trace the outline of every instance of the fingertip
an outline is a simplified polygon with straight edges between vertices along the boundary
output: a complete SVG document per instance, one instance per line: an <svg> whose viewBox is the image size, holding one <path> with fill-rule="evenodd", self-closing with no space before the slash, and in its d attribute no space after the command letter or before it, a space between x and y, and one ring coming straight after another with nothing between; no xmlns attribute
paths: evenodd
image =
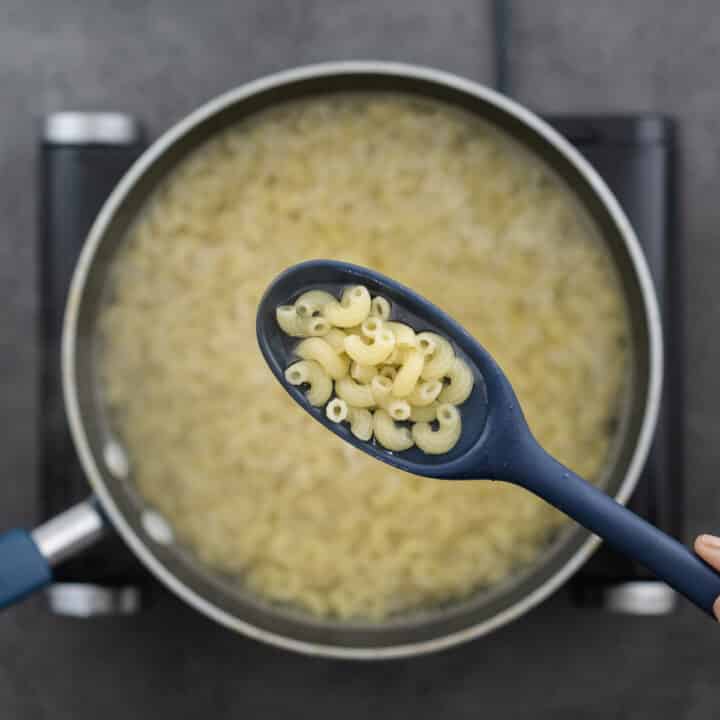
<svg viewBox="0 0 720 720"><path fill-rule="evenodd" d="M713 612L717 620L720 621L720 595L715 601L713 605Z"/></svg>
<svg viewBox="0 0 720 720"><path fill-rule="evenodd" d="M700 553L701 551L710 552L716 552L720 550L720 537L708 534L702 534L696 538L694 545L696 552Z"/></svg>

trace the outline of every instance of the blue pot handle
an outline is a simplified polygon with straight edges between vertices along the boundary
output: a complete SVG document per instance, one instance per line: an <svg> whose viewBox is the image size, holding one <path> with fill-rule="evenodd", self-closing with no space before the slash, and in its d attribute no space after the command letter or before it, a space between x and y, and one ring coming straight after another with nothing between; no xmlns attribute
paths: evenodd
<svg viewBox="0 0 720 720"><path fill-rule="evenodd" d="M52 572L49 564L28 532L19 529L9 531L0 537L0 609L5 608L23 599L35 591L49 584L52 579Z"/></svg>
<svg viewBox="0 0 720 720"><path fill-rule="evenodd" d="M11 530L0 536L0 610L9 607L52 582L52 567L79 552L96 541L105 532L106 524L94 499L77 505L35 529L32 533L19 529Z"/></svg>
<svg viewBox="0 0 720 720"><path fill-rule="evenodd" d="M604 539L611 547L640 563L707 613L713 617L713 604L720 595L720 574L682 544L646 521L591 484L579 477L548 454L538 445L533 442L525 444L524 451L515 455L513 466L513 481L540 496Z"/></svg>

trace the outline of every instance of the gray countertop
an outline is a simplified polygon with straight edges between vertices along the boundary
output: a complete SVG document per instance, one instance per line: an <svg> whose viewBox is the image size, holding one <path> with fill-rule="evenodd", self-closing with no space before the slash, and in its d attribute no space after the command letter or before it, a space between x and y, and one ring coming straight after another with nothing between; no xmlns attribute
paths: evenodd
<svg viewBox="0 0 720 720"><path fill-rule="evenodd" d="M36 600L0 616L0 716L3 720L161 718L297 717L312 713L322 717L486 717L525 720L586 718L706 720L718 716L720 633L690 607L669 618L633 618L572 609L562 592L524 619L468 646L426 658L361 665L300 658L227 633L168 597L139 617L85 622L50 616ZM426 63L490 83L493 75L489 7L481 0L354 1L228 0L199 3L164 0L0 0L0 420L3 430L0 442L0 528L32 522L35 517L36 314L35 243L37 121L44 113L59 109L119 109L138 114L155 134L207 98L251 78L279 68L326 59L375 57ZM720 344L714 325L720 302L716 271L720 260L718 187L720 104L718 73L720 18L715 0L699 0L685 4L639 0L592 2L514 0L513 5L511 67L513 91L517 98L544 112L661 110L679 118L684 165L680 186L687 265L687 345L688 349L686 495L688 536L720 525L720 455L717 368Z"/></svg>

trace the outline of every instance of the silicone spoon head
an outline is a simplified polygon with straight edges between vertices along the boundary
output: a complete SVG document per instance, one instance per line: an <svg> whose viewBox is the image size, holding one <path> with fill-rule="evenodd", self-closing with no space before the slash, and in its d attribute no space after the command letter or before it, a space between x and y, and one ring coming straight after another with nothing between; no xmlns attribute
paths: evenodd
<svg viewBox="0 0 720 720"><path fill-rule="evenodd" d="M370 269L338 261L314 260L289 267L271 283L260 302L257 314L257 338L262 353L271 370L283 387L303 409L324 426L350 444L379 460L413 474L444 479L500 478L514 444L526 441L529 432L514 392L503 372L491 356L460 324L429 301L403 285ZM293 303L298 296L309 289L324 289L339 297L343 289L353 285L365 285L372 296L381 295L392 304L392 319L405 322L418 332L431 331L447 338L473 371L475 382L471 395L460 407L463 424L460 440L447 454L428 455L416 447L400 452L389 451L373 440L365 442L353 436L347 425L333 422L326 417L324 408L310 406L300 387L289 385L283 373L296 359L291 351L298 340L284 334L276 322L276 307Z"/></svg>

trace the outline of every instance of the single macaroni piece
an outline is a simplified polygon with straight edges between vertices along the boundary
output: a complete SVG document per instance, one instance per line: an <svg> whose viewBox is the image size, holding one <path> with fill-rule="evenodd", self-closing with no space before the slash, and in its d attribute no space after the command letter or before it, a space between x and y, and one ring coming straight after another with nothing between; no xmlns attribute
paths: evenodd
<svg viewBox="0 0 720 720"><path fill-rule="evenodd" d="M276 308L276 319L279 326L284 333L297 338L297 331L298 319L296 308L292 305L284 305Z"/></svg>
<svg viewBox="0 0 720 720"><path fill-rule="evenodd" d="M449 403L455 405L459 405L466 401L472 391L474 383L474 379L472 371L465 361L458 357L456 357L449 371L445 372L445 377L449 379L450 383L444 387L439 396L440 403Z"/></svg>
<svg viewBox="0 0 720 720"><path fill-rule="evenodd" d="M366 319L370 311L371 299L368 290L363 286L355 286L345 290L341 302L334 301L323 307L323 314L332 325L343 328L349 328L360 324Z"/></svg>
<svg viewBox="0 0 720 720"><path fill-rule="evenodd" d="M430 337L427 336L431 333L424 333L422 337L417 336L417 345L420 350L426 355L431 355L435 351L436 345L435 341Z"/></svg>
<svg viewBox="0 0 720 720"><path fill-rule="evenodd" d="M340 423L348 418L348 404L343 400L339 398L335 398L329 402L326 407L326 415L332 422Z"/></svg>
<svg viewBox="0 0 720 720"><path fill-rule="evenodd" d="M430 424L426 422L417 422L412 427L412 438L419 448L427 454L445 454L456 445L460 437L462 426L460 413L454 405L448 404L439 404L437 412L437 418L439 426L437 430L433 430Z"/></svg>
<svg viewBox="0 0 720 720"><path fill-rule="evenodd" d="M301 332L306 333L305 337L324 337L331 329L329 322L325 318L319 317L310 317L308 318L298 318L298 327Z"/></svg>
<svg viewBox="0 0 720 720"><path fill-rule="evenodd" d="M386 322L385 327L393 332L396 338L396 347L402 349L415 348L417 344L417 340L415 332L411 327L406 324L398 322Z"/></svg>
<svg viewBox="0 0 720 720"><path fill-rule="evenodd" d="M384 324L381 319L374 317L367 317L360 326L361 333L364 337L371 338L375 338L380 333L383 328Z"/></svg>
<svg viewBox="0 0 720 720"><path fill-rule="evenodd" d="M347 402L348 405L360 408L370 408L376 406L376 401L373 395L370 385L358 383L350 377L346 376L336 381L335 386L335 391L339 398Z"/></svg>
<svg viewBox="0 0 720 720"><path fill-rule="evenodd" d="M412 393L422 373L425 362L425 355L420 351L416 349L412 349L405 352L402 364L394 380L392 392L395 397L406 397Z"/></svg>
<svg viewBox="0 0 720 720"><path fill-rule="evenodd" d="M373 432L373 414L365 408L349 407L348 412L348 420L350 424L350 429L353 435L363 441L368 441L372 438Z"/></svg>
<svg viewBox="0 0 720 720"><path fill-rule="evenodd" d="M415 407L424 407L429 405L435 401L444 389L443 383L439 380L433 380L429 381L423 381L418 384L407 398L409 403Z"/></svg>
<svg viewBox="0 0 720 720"><path fill-rule="evenodd" d="M354 361L351 363L350 376L361 384L369 384L377 373L376 368L370 365L363 365Z"/></svg>
<svg viewBox="0 0 720 720"><path fill-rule="evenodd" d="M441 379L450 370L455 354L451 344L443 337L435 333L423 332L418 335L418 341L422 342L423 338L433 341L435 345L433 352L427 356L425 364L421 376L425 380Z"/></svg>
<svg viewBox="0 0 720 720"><path fill-rule="evenodd" d="M307 401L314 406L321 406L328 402L332 394L333 386L332 380L320 364L312 360L302 360L288 367L285 372L285 378L288 383L295 386L307 383L310 387L306 394Z"/></svg>
<svg viewBox="0 0 720 720"><path fill-rule="evenodd" d="M437 419L437 409L440 404L436 401L426 406L420 406L412 405L411 408L410 421L418 423L419 422L431 422Z"/></svg>
<svg viewBox="0 0 720 720"><path fill-rule="evenodd" d="M371 300L370 316L378 317L383 320L387 320L390 318L391 308L389 301L385 298L381 296L377 296Z"/></svg>
<svg viewBox="0 0 720 720"><path fill-rule="evenodd" d="M336 298L328 292L320 290L311 290L304 293L296 300L295 305L296 310L299 317L311 317L318 313L322 314L323 307L331 303L336 302Z"/></svg>
<svg viewBox="0 0 720 720"><path fill-rule="evenodd" d="M377 336L373 338L370 344L365 343L360 337L353 335L346 337L345 342L345 350L351 359L363 365L377 365L383 362L388 357L395 347L395 336L389 331L383 329Z"/></svg>
<svg viewBox="0 0 720 720"><path fill-rule="evenodd" d="M407 400L395 399L388 402L385 408L389 415L396 421L404 421L410 419L411 407Z"/></svg>
<svg viewBox="0 0 720 720"><path fill-rule="evenodd" d="M404 359L405 354L404 350L397 347L396 346L384 362L385 364L393 366L397 366L401 365Z"/></svg>
<svg viewBox="0 0 720 720"><path fill-rule="evenodd" d="M299 343L294 351L297 356L306 360L314 360L318 362L332 379L336 380L347 375L349 367L349 362L347 358L341 355L338 355L330 344L321 338L315 337L304 339Z"/></svg>
<svg viewBox="0 0 720 720"><path fill-rule="evenodd" d="M289 305L277 307L276 316L278 324L285 333L293 337L317 337L326 335L331 329L330 323L325 319L321 317L308 317L304 318L297 315L296 307Z"/></svg>
<svg viewBox="0 0 720 720"><path fill-rule="evenodd" d="M346 335L340 328L331 328L323 338L338 354L344 353L344 342Z"/></svg>
<svg viewBox="0 0 720 720"><path fill-rule="evenodd" d="M377 405L382 406L386 405L391 399L391 393L393 385L393 381L381 375L376 375L372 380L370 384L371 391Z"/></svg>
<svg viewBox="0 0 720 720"><path fill-rule="evenodd" d="M410 430L406 427L397 425L390 415L384 410L380 409L375 411L373 418L373 429L375 437L380 444L388 450L398 452L406 450L413 446L414 442Z"/></svg>
<svg viewBox="0 0 720 720"><path fill-rule="evenodd" d="M393 383L391 379L380 375L376 375L369 386L375 403L380 408L384 410L390 415L392 419L400 421L409 419L412 408L406 400L397 399L392 396L392 391Z"/></svg>

